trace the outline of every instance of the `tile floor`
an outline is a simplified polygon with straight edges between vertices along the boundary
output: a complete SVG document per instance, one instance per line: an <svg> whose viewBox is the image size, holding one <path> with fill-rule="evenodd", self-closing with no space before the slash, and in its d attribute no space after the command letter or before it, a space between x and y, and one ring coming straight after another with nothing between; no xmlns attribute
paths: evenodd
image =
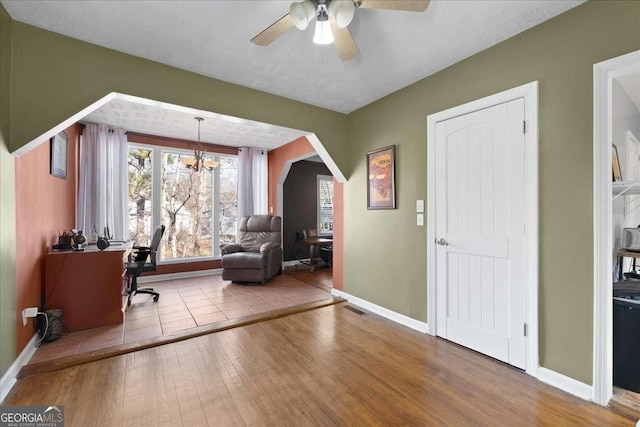
<svg viewBox="0 0 640 427"><path fill-rule="evenodd" d="M35 363L75 354L89 352L116 345L155 337L227 320L330 298L330 294L326 290L309 284L313 282L313 276L308 275L302 280L287 274L272 278L267 284L261 286L237 284L222 280L221 275L214 275L187 279L158 282L140 285L152 287L161 294L159 301L154 303L151 296L142 294L135 296L128 310L123 324L72 332L51 343L43 343L38 349L29 363ZM317 271L317 277L325 286L331 271Z"/></svg>

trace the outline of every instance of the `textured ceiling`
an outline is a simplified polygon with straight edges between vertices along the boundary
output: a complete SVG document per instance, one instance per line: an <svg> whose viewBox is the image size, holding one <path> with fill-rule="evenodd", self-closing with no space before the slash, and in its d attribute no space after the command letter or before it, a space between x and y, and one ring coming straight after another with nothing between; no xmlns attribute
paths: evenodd
<svg viewBox="0 0 640 427"><path fill-rule="evenodd" d="M360 55L354 60L341 63L333 46L319 46L312 43L313 26L303 32L294 28L267 47L254 46L249 40L266 27L287 13L290 1L54 1L0 0L13 19L99 45L219 79L337 111L347 113L359 108L580 4L583 0L449 1L433 0L425 13L358 9L349 29L360 49ZM245 146L273 149L300 137L306 132L180 107L125 96L111 101L82 120L86 122L103 123L137 132L184 139L197 139L196 116L206 117L201 129L201 141L232 146Z"/></svg>
<svg viewBox="0 0 640 427"><path fill-rule="evenodd" d="M433 0L425 13L358 9L349 29L360 49L360 56L348 62L340 62L333 45L319 46L312 43L313 25L303 32L294 28L267 47L254 46L249 39L288 12L290 1L46 1L2 0L1 2L13 19L96 44L212 77L337 111L347 113L359 108L580 4L583 0L447 1Z"/></svg>
<svg viewBox="0 0 640 427"><path fill-rule="evenodd" d="M194 117L201 117L205 119L201 124L201 141L215 144L238 147L252 147L270 150L288 143L306 134L306 132L223 115L155 102L146 102L140 98L126 97L127 99L114 99L87 116L81 121L85 123L101 123L125 129L129 131L196 141L198 136L198 124Z"/></svg>

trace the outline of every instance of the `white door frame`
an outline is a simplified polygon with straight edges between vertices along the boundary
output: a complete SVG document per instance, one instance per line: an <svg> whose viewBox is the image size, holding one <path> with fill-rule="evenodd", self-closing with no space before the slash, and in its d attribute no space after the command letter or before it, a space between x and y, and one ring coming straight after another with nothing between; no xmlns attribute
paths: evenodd
<svg viewBox="0 0 640 427"><path fill-rule="evenodd" d="M427 259L428 325L427 333L435 336L437 317L435 241L436 237L435 210L435 123L520 98L524 98L526 130L525 136L526 246L526 281L527 311L526 316L527 330L526 373L537 377L539 356L538 355L538 250L539 246L538 225L538 82L534 81L512 89L427 116L427 181L428 186L427 203Z"/></svg>
<svg viewBox="0 0 640 427"><path fill-rule="evenodd" d="M594 285L593 386L593 402L606 406L612 395L613 381L613 349L612 258L613 254L612 233L612 190L611 167L613 134L612 123L612 83L615 78L634 72L640 72L640 50L593 65L594 79L593 167L594 171L593 186Z"/></svg>

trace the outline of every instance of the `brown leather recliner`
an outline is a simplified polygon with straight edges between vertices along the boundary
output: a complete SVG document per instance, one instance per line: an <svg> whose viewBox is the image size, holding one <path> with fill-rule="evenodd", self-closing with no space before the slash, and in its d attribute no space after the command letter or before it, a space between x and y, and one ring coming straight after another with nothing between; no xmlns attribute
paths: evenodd
<svg viewBox="0 0 640 427"><path fill-rule="evenodd" d="M272 277L281 272L282 266L281 231L281 218L277 216L265 215L254 215L241 218L239 222L237 240L237 244L224 244L220 246L222 258L222 279L236 282L250 282L263 283Z"/></svg>

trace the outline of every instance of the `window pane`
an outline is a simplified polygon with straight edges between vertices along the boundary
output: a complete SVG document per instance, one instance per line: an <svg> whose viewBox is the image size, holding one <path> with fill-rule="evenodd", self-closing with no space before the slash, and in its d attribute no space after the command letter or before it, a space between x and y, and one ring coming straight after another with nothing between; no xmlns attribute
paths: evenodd
<svg viewBox="0 0 640 427"><path fill-rule="evenodd" d="M166 238L162 239L161 255L164 260L206 256L212 256L212 235L211 224L213 189L213 172L205 168L198 172L186 167L182 160L194 156L173 152L162 152L162 169L161 178L162 182L161 201L161 221L166 227ZM213 156L206 156L206 160L213 160Z"/></svg>
<svg viewBox="0 0 640 427"><path fill-rule="evenodd" d="M152 222L151 218L152 210L152 174L151 151L146 149L141 149L130 146L128 154L129 210L129 240L134 241L136 245L143 246L148 246L150 241Z"/></svg>
<svg viewBox="0 0 640 427"><path fill-rule="evenodd" d="M220 244L227 243L234 243L237 229L237 177L238 161L237 157L224 157L220 156L220 169L219 224L219 240ZM218 248L215 249L217 254Z"/></svg>
<svg viewBox="0 0 640 427"><path fill-rule="evenodd" d="M318 180L318 214L319 212L318 220L319 224L318 225L319 234L333 234L333 181L331 177L320 177Z"/></svg>

